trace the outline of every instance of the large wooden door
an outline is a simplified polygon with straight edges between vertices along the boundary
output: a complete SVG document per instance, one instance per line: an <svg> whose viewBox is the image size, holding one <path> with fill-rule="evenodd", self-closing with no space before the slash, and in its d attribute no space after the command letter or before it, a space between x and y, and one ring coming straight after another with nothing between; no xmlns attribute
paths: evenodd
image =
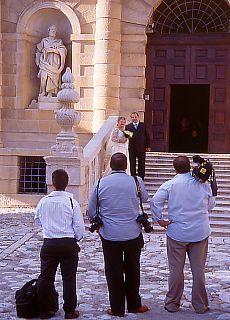
<svg viewBox="0 0 230 320"><path fill-rule="evenodd" d="M230 79L229 71L230 65L230 34L207 34L200 34L148 35L148 40L146 52L147 56L146 81L146 121L149 128L152 132L152 149L156 151L168 151L169 146L170 108L171 86L178 84L201 84L210 85L208 133L208 152L230 152L230 95L229 91Z"/></svg>

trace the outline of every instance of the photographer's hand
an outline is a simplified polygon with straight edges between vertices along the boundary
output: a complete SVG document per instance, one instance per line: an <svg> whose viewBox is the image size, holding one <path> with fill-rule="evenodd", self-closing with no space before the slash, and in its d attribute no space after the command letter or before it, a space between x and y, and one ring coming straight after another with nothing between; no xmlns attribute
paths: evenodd
<svg viewBox="0 0 230 320"><path fill-rule="evenodd" d="M172 220L159 220L157 221L159 225L165 229L167 229L168 225L172 223Z"/></svg>

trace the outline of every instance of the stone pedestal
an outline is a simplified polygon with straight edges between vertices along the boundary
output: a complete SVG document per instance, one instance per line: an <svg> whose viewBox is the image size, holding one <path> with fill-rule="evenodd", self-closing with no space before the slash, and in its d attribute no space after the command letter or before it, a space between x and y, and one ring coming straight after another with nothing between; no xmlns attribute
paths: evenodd
<svg viewBox="0 0 230 320"><path fill-rule="evenodd" d="M38 97L38 101L34 100L32 100L29 106L29 109L49 110L55 110L61 107L62 104L59 102L57 97L49 97L46 96L42 97Z"/></svg>
<svg viewBox="0 0 230 320"><path fill-rule="evenodd" d="M39 95L37 105L38 109L43 110L54 110L61 107L61 103L59 102L57 97L46 97L48 96L40 97Z"/></svg>
<svg viewBox="0 0 230 320"><path fill-rule="evenodd" d="M52 182L51 180L52 172L58 169L64 169L68 173L69 179L69 183L67 187L66 191L71 192L76 200L77 200L83 209L85 206L84 192L82 192L82 189L85 184L85 167L83 159L76 157L72 156L72 157L61 155L63 156L48 156L44 158L46 162L47 166L46 183L47 181L48 192L52 192Z"/></svg>

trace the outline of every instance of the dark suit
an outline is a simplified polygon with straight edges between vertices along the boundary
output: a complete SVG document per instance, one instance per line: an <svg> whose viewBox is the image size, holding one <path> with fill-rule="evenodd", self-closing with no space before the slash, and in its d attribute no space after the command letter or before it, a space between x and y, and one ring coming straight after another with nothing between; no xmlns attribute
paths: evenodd
<svg viewBox="0 0 230 320"><path fill-rule="evenodd" d="M133 123L131 123L126 126L126 130L133 132L133 137L129 139L129 152L130 168L131 174L132 176L136 175L136 158L138 161L138 176L139 176L143 179L144 179L145 173L145 164L146 148L150 148L150 137L145 125L143 122L139 122L137 129L136 130Z"/></svg>

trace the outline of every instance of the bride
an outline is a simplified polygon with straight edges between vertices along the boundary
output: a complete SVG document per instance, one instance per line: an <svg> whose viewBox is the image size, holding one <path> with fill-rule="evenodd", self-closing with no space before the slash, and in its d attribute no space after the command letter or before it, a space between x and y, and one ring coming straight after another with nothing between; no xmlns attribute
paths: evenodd
<svg viewBox="0 0 230 320"><path fill-rule="evenodd" d="M126 118L124 117L118 117L117 124L115 128L113 130L108 143L106 152L107 154L107 158L109 158L115 153L120 152L126 155L127 159L127 173L130 174L129 162L128 147L128 140L129 139L125 138L124 132L126 123Z"/></svg>
<svg viewBox="0 0 230 320"><path fill-rule="evenodd" d="M128 140L129 139L125 138L124 133L126 122L126 118L124 117L118 117L117 124L117 125L114 129L111 136L111 155L113 155L115 153L120 152L124 154L128 157Z"/></svg>

